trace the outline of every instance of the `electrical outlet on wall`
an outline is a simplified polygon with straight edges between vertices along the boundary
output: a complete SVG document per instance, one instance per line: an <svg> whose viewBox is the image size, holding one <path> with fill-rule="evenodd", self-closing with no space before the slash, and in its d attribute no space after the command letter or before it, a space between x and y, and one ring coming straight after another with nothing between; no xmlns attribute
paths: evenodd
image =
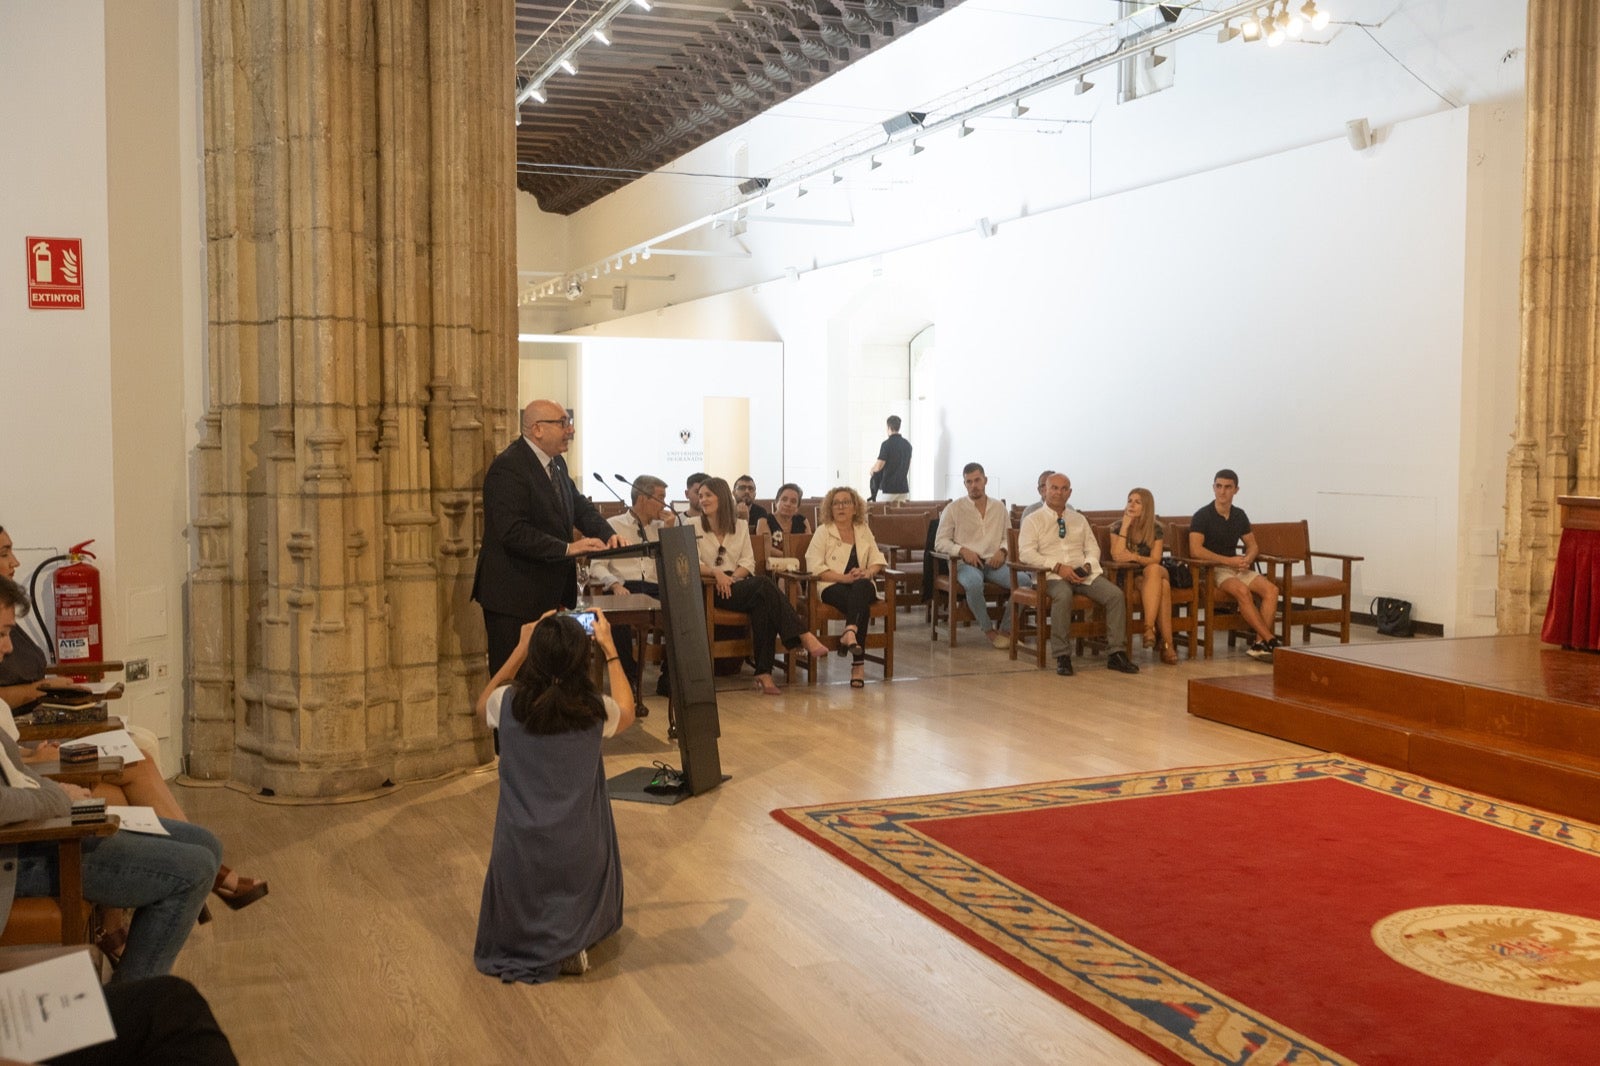
<svg viewBox="0 0 1600 1066"><path fill-rule="evenodd" d="M148 679L150 675L150 665L148 659L133 659L127 661L125 672L126 679L129 683Z"/></svg>

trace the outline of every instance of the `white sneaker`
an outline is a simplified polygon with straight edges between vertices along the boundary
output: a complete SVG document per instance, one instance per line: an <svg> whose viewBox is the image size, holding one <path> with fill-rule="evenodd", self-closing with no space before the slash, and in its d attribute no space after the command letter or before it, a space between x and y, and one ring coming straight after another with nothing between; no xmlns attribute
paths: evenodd
<svg viewBox="0 0 1600 1066"><path fill-rule="evenodd" d="M994 648L1001 650L1006 650L1010 648L1012 643L1009 636L997 630L989 632L989 639Z"/></svg>
<svg viewBox="0 0 1600 1066"><path fill-rule="evenodd" d="M561 975L581 975L587 972L589 968L589 964L586 950L580 950L579 952L563 960L559 971Z"/></svg>

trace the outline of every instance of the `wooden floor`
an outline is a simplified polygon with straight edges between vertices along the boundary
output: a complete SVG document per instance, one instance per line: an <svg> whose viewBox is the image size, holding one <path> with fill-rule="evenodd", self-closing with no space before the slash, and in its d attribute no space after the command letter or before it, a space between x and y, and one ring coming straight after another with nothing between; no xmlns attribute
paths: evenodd
<svg viewBox="0 0 1600 1066"><path fill-rule="evenodd" d="M821 685L772 699L729 686L721 697L723 788L673 807L615 803L626 881L626 928L594 953L591 973L542 986L503 985L474 971L471 951L496 802L497 778L492 769L362 802L316 806L274 806L221 787L177 790L192 817L222 837L230 865L272 881L270 898L195 931L176 968L205 992L244 1063L951 1063L1128 1063L1148 1060L772 821L767 812L780 806L933 792L1292 755L1308 749L1189 716L1184 691L1189 678L1265 672L1241 653L1167 668L1139 651L1140 676L1122 676L1087 657L1070 680L1010 660L967 630L953 652L902 613L896 681L850 690L844 662L830 659ZM660 700L654 715L606 748L608 774L662 759L677 763Z"/></svg>

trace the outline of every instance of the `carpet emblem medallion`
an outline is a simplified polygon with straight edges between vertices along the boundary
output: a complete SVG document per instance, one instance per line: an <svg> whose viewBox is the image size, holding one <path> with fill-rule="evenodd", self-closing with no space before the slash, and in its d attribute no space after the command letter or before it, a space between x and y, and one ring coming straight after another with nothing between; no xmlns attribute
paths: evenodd
<svg viewBox="0 0 1600 1066"><path fill-rule="evenodd" d="M1567 1006L1600 1007L1600 921L1551 911L1495 906L1454 905L1410 909L1392 914L1373 925L1372 936L1378 947L1400 964L1450 984L1509 998Z"/></svg>

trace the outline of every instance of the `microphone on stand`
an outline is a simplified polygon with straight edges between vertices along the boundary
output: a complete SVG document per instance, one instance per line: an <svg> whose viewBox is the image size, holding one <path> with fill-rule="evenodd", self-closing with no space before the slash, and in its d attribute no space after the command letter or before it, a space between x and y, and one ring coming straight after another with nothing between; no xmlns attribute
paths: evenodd
<svg viewBox="0 0 1600 1066"><path fill-rule="evenodd" d="M612 489L599 472L594 472L592 477L610 492L619 502L628 503L613 489Z"/></svg>

